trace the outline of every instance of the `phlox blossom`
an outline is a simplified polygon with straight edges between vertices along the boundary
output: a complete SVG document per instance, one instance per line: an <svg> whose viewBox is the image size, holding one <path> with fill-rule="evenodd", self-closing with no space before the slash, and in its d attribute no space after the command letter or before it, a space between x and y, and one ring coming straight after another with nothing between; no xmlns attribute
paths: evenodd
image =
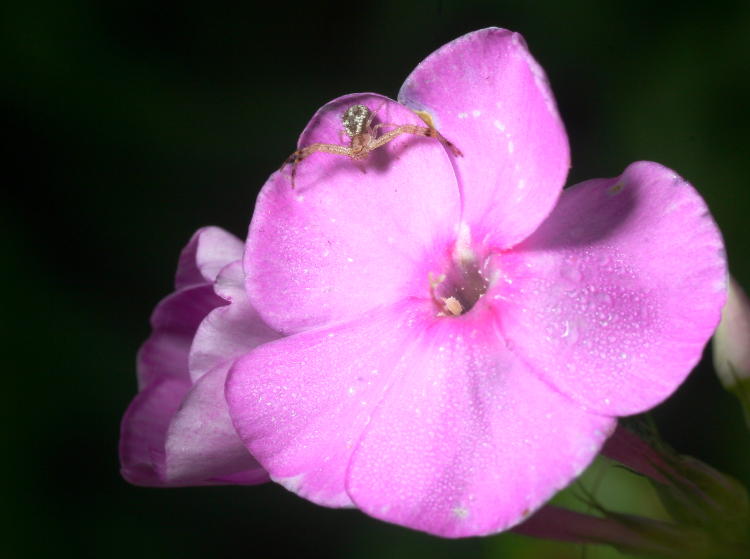
<svg viewBox="0 0 750 559"><path fill-rule="evenodd" d="M579 474L593 459L621 416L648 410L672 393L695 364L718 321L725 294L726 269L721 237L701 197L674 172L653 162L633 163L617 178L591 180L562 191L570 164L568 140L543 71L530 55L521 36L503 29L484 29L459 38L427 57L406 80L396 101L374 94L348 95L328 103L316 113L298 144L341 144L341 114L358 103L376 113L376 123L425 125L416 112L428 116L440 133L463 152L456 158L436 139L402 134L358 162L331 153L314 153L298 165L295 189L286 170L272 174L260 193L245 247L243 273L247 299L267 325L286 336L250 349L232 363L225 387L229 413L242 442L272 479L313 502L332 507L356 507L376 518L447 537L490 534L521 522Z"/></svg>
<svg viewBox="0 0 750 559"><path fill-rule="evenodd" d="M328 103L317 112L300 138L299 146L340 142L342 112L354 104L367 105L381 123L425 125L414 112L426 113L442 135L464 152L457 158L435 139L403 135L372 152L364 164L326 153L314 153L298 165L295 189L284 171L273 174L260 193L247 240L244 260L248 298L264 320L287 337L255 348L233 365L226 385L229 410L240 437L273 479L313 502L332 507L356 507L377 518L449 538L494 533L521 522L590 464L620 417L650 409L671 394L691 370L718 321L725 296L726 269L721 237L700 195L676 173L654 162L633 163L617 178L591 180L562 191L569 167L569 143L544 74L519 35L502 29L484 29L448 43L419 64L403 85L396 102L376 94L348 95Z"/></svg>
<svg viewBox="0 0 750 559"><path fill-rule="evenodd" d="M175 283L175 291L158 304L151 318L152 334L139 351L137 364L139 391L126 412L121 425L120 454L122 476L136 485L167 486L221 484L254 484L267 481L267 473L247 451L232 426L224 396L225 379L234 357L248 352L260 343L276 339L279 335L262 321L246 299L241 259L243 247L239 239L218 227L205 227L196 232L180 256Z"/></svg>

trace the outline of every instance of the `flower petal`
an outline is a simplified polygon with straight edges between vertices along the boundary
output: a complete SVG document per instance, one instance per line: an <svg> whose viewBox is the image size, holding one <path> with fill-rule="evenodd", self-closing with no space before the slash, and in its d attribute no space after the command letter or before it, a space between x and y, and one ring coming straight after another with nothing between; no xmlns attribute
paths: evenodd
<svg viewBox="0 0 750 559"><path fill-rule="evenodd" d="M163 376L188 377L188 357L193 337L201 322L211 310L227 303L215 294L211 285L196 285L173 293L159 302L151 317L152 334L140 348L137 358L137 367L139 386L140 390L154 380Z"/></svg>
<svg viewBox="0 0 750 559"><path fill-rule="evenodd" d="M355 504L368 514L384 520L445 537L460 537L490 534L519 523L574 478L590 463L614 426L614 420L589 413L542 382L501 343L491 317L441 320L402 361L404 374L398 376L374 415L352 457L347 488Z"/></svg>
<svg viewBox="0 0 750 559"><path fill-rule="evenodd" d="M195 233L182 251L178 263L178 267L175 280L175 287L179 290L189 286L213 282L222 268L233 261L242 259L243 243L237 237L219 227L209 226L200 229Z"/></svg>
<svg viewBox="0 0 750 559"><path fill-rule="evenodd" d="M288 333L355 317L376 307L390 304L410 295L417 277L426 284L430 257L446 245L458 222L459 198L452 166L441 144L434 139L404 134L372 152L367 160L358 162L338 154L314 153L297 165L296 187L292 188L289 166L271 176L259 195L248 238L245 260L248 294L253 305L273 328ZM341 116L347 107L363 103L378 115L375 122L424 125L420 119L406 108L384 97L372 94L356 94L339 98L320 109L301 136L299 146L306 146L318 142L341 144Z"/></svg>
<svg viewBox="0 0 750 559"><path fill-rule="evenodd" d="M471 225L477 239L486 239L489 244L504 248L512 246L532 233L553 208L564 184L570 164L567 136L544 72L529 52L521 35L503 29L489 28L470 33L443 46L418 65L402 86L398 100L410 108L429 112L440 132L463 152L463 156L453 159L463 196L463 221Z"/></svg>
<svg viewBox="0 0 750 559"><path fill-rule="evenodd" d="M240 356L261 344L278 338L279 334L266 325L247 300L244 285L244 275L241 261L237 261L222 269L214 286L215 293L231 304L214 308L202 322L195 333L189 356L189 367L191 377L194 383L210 370L222 363Z"/></svg>
<svg viewBox="0 0 750 559"><path fill-rule="evenodd" d="M404 347L424 320L432 320L427 306L408 303L372 312L351 323L336 326L326 330L309 331L262 345L234 364L227 383L227 401L235 427L252 454L268 471L273 479L311 501L329 506L350 506L351 502L345 490L345 475L352 450L399 364Z"/></svg>
<svg viewBox="0 0 750 559"><path fill-rule="evenodd" d="M169 426L166 441L165 479L172 485L195 485L208 480L219 482L229 476L240 473L244 475L245 483L253 484L267 481L268 477L265 471L249 453L239 438L230 419L224 395L224 385L231 361L216 367L202 377L187 395L182 405Z"/></svg>
<svg viewBox="0 0 750 559"><path fill-rule="evenodd" d="M514 347L514 351L555 387L598 412L610 415L624 415L642 412L659 403L675 390L698 361L706 343L718 323L726 292L726 264L721 236L702 199L690 185L672 171L656 163L642 162L631 164L619 178L591 180L566 190L554 212L529 239L498 259L497 267L513 280L494 295L505 336Z"/></svg>
<svg viewBox="0 0 750 559"><path fill-rule="evenodd" d="M165 376L154 381L136 396L128 408L122 420L119 450L122 476L129 482L137 485L152 486L167 485L157 473L164 468L164 445L168 426L174 414L178 409L183 398L190 388L190 384L186 377L182 378Z"/></svg>

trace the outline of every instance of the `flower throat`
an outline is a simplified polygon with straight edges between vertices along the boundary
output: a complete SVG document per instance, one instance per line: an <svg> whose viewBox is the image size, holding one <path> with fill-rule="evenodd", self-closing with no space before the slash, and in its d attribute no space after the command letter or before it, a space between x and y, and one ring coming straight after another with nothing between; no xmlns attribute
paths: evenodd
<svg viewBox="0 0 750 559"><path fill-rule="evenodd" d="M478 258L476 253L466 243L459 239L453 251L453 256L447 271L441 275L430 274L429 278L431 297L438 309L437 316L456 317L468 313L485 294L490 286L490 279L486 264L487 260L483 258Z"/></svg>

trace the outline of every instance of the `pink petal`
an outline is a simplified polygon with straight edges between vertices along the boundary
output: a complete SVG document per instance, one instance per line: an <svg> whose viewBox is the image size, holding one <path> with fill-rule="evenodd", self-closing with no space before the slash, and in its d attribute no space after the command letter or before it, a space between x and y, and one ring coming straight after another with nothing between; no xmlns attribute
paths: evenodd
<svg viewBox="0 0 750 559"><path fill-rule="evenodd" d="M248 293L252 304L272 327L287 333L354 317L382 305L409 297L418 277L421 286L425 285L432 259L440 259L458 221L459 199L451 162L438 140L404 134L374 151L366 161L356 162L342 155L314 153L298 165L295 190L290 181L291 165L271 176L259 195L249 234L245 258ZM365 104L378 113L376 122L425 125L412 112L387 98L372 94L357 94L340 98L324 106L314 117L300 138L299 146L306 146L316 142L341 144L341 116L345 109L355 104Z"/></svg>
<svg viewBox="0 0 750 559"><path fill-rule="evenodd" d="M428 111L441 133L463 152L463 156L453 160L462 190L464 208L463 221L471 225L474 238L488 240L489 244L504 248L512 246L532 233L553 208L563 186L570 165L568 140L544 72L528 51L522 36L503 29L490 28L470 33L443 46L420 63L403 84L398 100L412 109Z"/></svg>
<svg viewBox="0 0 750 559"><path fill-rule="evenodd" d="M175 280L175 286L177 290L193 285L213 282L222 268L231 262L242 258L243 244L237 237L218 227L211 226L198 229L181 253Z"/></svg>
<svg viewBox="0 0 750 559"><path fill-rule="evenodd" d="M165 479L172 485L195 485L209 480L218 481L236 474L243 474L246 483L260 483L268 480L267 474L248 452L236 433L230 419L224 395L224 384L231 361L213 369L201 378L187 395L167 430Z"/></svg>
<svg viewBox="0 0 750 559"><path fill-rule="evenodd" d="M214 286L215 293L231 304L218 307L209 313L199 326L193 340L189 357L189 367L191 377L194 383L210 370L219 365L246 353L258 345L278 338L279 334L266 325L248 301L244 288L244 275L241 261L236 261L223 269L219 275Z"/></svg>
<svg viewBox="0 0 750 559"><path fill-rule="evenodd" d="M166 376L156 380L137 395L131 403L122 419L119 453L120 451L121 474L129 482L138 485L153 486L166 485L157 473L163 469L164 457L164 445L168 425L190 387L188 379Z"/></svg>
<svg viewBox="0 0 750 559"><path fill-rule="evenodd" d="M215 294L211 285L198 285L180 290L168 296L157 305L151 317L152 334L140 348L137 358L137 365L139 388L143 388L155 379L163 376L188 377L188 356L194 335L201 322L212 309L227 303Z"/></svg>
<svg viewBox="0 0 750 559"><path fill-rule="evenodd" d="M415 334L415 325L432 319L428 305L404 304L367 313L354 322L333 327L327 330L308 331L261 346L234 364L227 383L227 400L235 427L250 451L268 471L273 479L311 501L329 506L350 506L351 502L345 490L345 476L351 454L375 407L381 399L405 349L408 339Z"/></svg>
<svg viewBox="0 0 750 559"><path fill-rule="evenodd" d="M613 419L590 414L536 378L517 357L504 347L487 311L481 316L441 320L419 342L402 354L399 374L374 414L351 460L347 488L355 504L366 513L381 519L448 538L496 533L520 522L574 478L590 463L614 426Z"/></svg>
<svg viewBox="0 0 750 559"><path fill-rule="evenodd" d="M631 164L620 178L591 180L565 191L555 211L529 239L498 259L497 267L511 279L495 296L503 332L518 354L552 385L598 412L610 415L627 415L647 410L671 395L698 361L707 341L718 323L726 292L726 266L721 236L702 199L688 183L665 167L648 161Z"/></svg>

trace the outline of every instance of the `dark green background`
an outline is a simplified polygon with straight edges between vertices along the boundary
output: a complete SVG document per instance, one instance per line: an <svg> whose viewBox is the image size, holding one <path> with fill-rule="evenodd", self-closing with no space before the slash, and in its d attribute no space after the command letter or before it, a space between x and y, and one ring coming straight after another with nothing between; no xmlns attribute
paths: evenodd
<svg viewBox="0 0 750 559"><path fill-rule="evenodd" d="M343 557L452 557L459 553L485 557L580 557L579 546L548 546L514 535L461 541L445 541L384 524L355 512L320 509L276 487L157 490L131 487L119 478L116 450L119 419L135 390L134 354L148 334L147 319L156 301L169 292L178 251L198 226L216 223L243 237L258 189L294 148L298 134L319 105L346 92L373 91L393 96L411 69L432 50L466 32L493 24L521 31L550 77L572 143L573 167L569 182L619 174L630 161L649 158L676 169L703 193L726 237L733 273L750 286L747 177L750 85L750 3L746 2L523 2L354 2L338 5L310 1L304 8L278 1L263 8L192 2L175 8L150 1L94 2L7 2L0 8L3 134L12 146L3 157L0 238L4 302L2 320L6 380L3 391L3 504L7 514L0 549L8 557L253 557L269 544L276 553ZM655 416L668 442L750 483L750 439L734 401L721 391L710 367L703 364L671 400L658 409ZM618 556L590 549L588 557Z"/></svg>

